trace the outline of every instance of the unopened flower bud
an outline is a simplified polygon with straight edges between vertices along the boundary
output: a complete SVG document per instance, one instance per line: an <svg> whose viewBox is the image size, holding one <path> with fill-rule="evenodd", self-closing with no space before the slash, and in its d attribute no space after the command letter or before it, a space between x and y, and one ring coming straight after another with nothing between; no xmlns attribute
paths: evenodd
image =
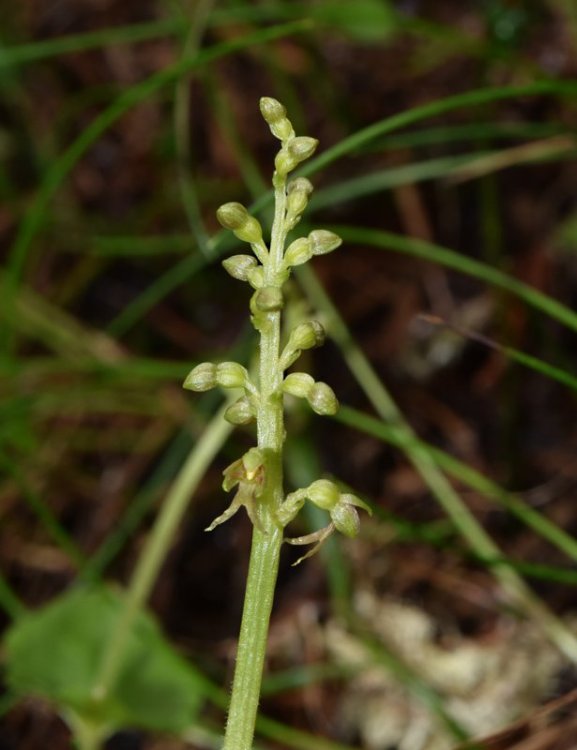
<svg viewBox="0 0 577 750"><path fill-rule="evenodd" d="M285 175L296 168L298 164L312 156L318 144L318 140L307 136L300 136L292 139L279 151L275 159L275 168L279 174Z"/></svg>
<svg viewBox="0 0 577 750"><path fill-rule="evenodd" d="M264 284L264 269L260 266L256 266L256 267L249 269L247 273L247 280L254 289L260 289Z"/></svg>
<svg viewBox="0 0 577 750"><path fill-rule="evenodd" d="M274 161L275 169L278 174L283 176L287 174L296 167L298 163L291 156L286 148L282 148L277 154Z"/></svg>
<svg viewBox="0 0 577 750"><path fill-rule="evenodd" d="M299 349L300 350L314 348L323 345L326 335L323 327L317 320L310 320L297 325L290 334L287 344L287 348Z"/></svg>
<svg viewBox="0 0 577 750"><path fill-rule="evenodd" d="M287 375L282 384L282 389L284 392L297 397L308 398L309 393L315 384L313 377L307 373L298 372Z"/></svg>
<svg viewBox="0 0 577 750"><path fill-rule="evenodd" d="M340 499L340 491L336 484L328 480L321 479L312 483L306 490L307 497L318 507L325 510L330 510L334 509Z"/></svg>
<svg viewBox="0 0 577 750"><path fill-rule="evenodd" d="M313 190L313 187L309 180L303 177L299 177L289 182L287 190L287 215L286 219L288 228L293 229L298 223L308 203L309 197Z"/></svg>
<svg viewBox="0 0 577 750"><path fill-rule="evenodd" d="M286 266L297 266L307 262L313 256L312 246L309 239L304 237L297 239L290 244L284 255L284 262Z"/></svg>
<svg viewBox="0 0 577 750"><path fill-rule="evenodd" d="M254 420L255 416L255 411L249 399L245 396L243 396L228 407L224 413L224 417L229 423L237 425L243 425L248 424Z"/></svg>
<svg viewBox="0 0 577 750"><path fill-rule="evenodd" d="M229 388L244 387L248 379L248 374L246 368L235 362L221 362L216 367L216 381L218 385L224 388Z"/></svg>
<svg viewBox="0 0 577 750"><path fill-rule="evenodd" d="M263 117L268 124L274 123L281 119L286 117L286 108L277 100L271 97L261 97L259 104L261 113Z"/></svg>
<svg viewBox="0 0 577 750"><path fill-rule="evenodd" d="M261 312L274 312L282 309L284 303L283 296L281 289L275 286L267 286L258 290L255 296L255 307Z"/></svg>
<svg viewBox="0 0 577 750"><path fill-rule="evenodd" d="M311 157L315 151L319 143L318 139L306 136L299 136L292 139L288 145L288 150L291 156L299 163Z"/></svg>
<svg viewBox="0 0 577 750"><path fill-rule="evenodd" d="M360 522L358 514L354 507L348 503L339 502L330 512L331 519L337 530L346 536L352 538L357 536L360 530Z"/></svg>
<svg viewBox="0 0 577 750"><path fill-rule="evenodd" d="M273 135L283 141L293 136L294 132L291 122L286 118L286 109L280 102L273 98L263 96L260 100L260 110L264 120L268 123Z"/></svg>
<svg viewBox="0 0 577 750"><path fill-rule="evenodd" d="M308 237L311 242L312 252L315 255L323 255L331 252L342 244L342 239L331 231L319 229L310 233Z"/></svg>
<svg viewBox="0 0 577 750"><path fill-rule="evenodd" d="M287 190L287 211L300 214L307 205L308 199L313 190L313 185L306 177L298 177L288 183Z"/></svg>
<svg viewBox="0 0 577 750"><path fill-rule="evenodd" d="M183 388L199 392L208 391L217 385L216 371L218 367L214 364L209 362L198 364L188 375L183 384Z"/></svg>
<svg viewBox="0 0 577 750"><path fill-rule="evenodd" d="M222 264L225 269L232 277L244 281L248 281L248 272L257 267L257 261L253 256L245 255L234 255L223 261Z"/></svg>
<svg viewBox="0 0 577 750"><path fill-rule="evenodd" d="M238 239L251 243L259 243L262 239L262 229L258 220L251 216L243 205L237 202L230 202L221 206L217 211L217 219L223 227L232 231Z"/></svg>
<svg viewBox="0 0 577 750"><path fill-rule="evenodd" d="M332 415L337 412L339 404L334 391L325 382L316 382L310 390L306 397L313 411L320 415Z"/></svg>

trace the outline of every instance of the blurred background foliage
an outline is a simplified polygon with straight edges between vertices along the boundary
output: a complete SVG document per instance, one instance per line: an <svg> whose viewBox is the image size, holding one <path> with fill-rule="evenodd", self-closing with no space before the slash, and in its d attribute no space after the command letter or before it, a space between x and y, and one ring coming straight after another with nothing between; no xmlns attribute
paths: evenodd
<svg viewBox="0 0 577 750"><path fill-rule="evenodd" d="M341 232L346 244L291 287L290 319L312 312L326 322L335 340L310 358L313 373L332 384L345 408L332 423L290 403L287 483L302 486L321 472L334 475L372 502L377 513L351 545L329 544L323 555L293 569L290 549L281 572L258 747L440 750L472 734L488 734L577 684L574 660L551 647L551 629L536 613L543 604L570 633L576 604L576 435L577 156L577 10L572 0L355 0L252 0L0 0L0 127L1 355L0 618L3 628L27 609L44 605L74 583L107 579L126 584L163 501L220 405L219 396L189 397L179 385L192 366L206 359L235 359L249 364L255 337L247 321L247 290L223 272L218 260L235 245L219 230L213 213L225 201L253 202L264 221L270 212L269 180L275 145L257 110L260 95L275 96L285 104L298 133L318 136L322 145L308 172L317 188L306 221ZM251 529L244 518L207 535L202 531L227 502L220 488L222 469L252 441L248 430L231 436L204 474L152 593L150 606L169 638L199 671L206 708L195 725L175 739L128 731L112 740L109 748L215 747L239 620ZM67 731L42 699L16 702L8 689L4 700L0 748L70 747ZM506 586L509 574L524 576L534 605L519 605ZM440 508L432 484L446 501Z"/></svg>

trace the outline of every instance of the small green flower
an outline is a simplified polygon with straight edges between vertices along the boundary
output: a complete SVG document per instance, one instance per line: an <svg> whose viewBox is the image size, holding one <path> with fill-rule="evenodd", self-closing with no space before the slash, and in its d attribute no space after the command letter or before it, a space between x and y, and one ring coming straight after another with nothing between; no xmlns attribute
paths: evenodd
<svg viewBox="0 0 577 750"><path fill-rule="evenodd" d="M252 287L257 290L261 288L264 284L264 272L262 266L258 266L248 270L247 275L247 280Z"/></svg>
<svg viewBox="0 0 577 750"><path fill-rule="evenodd" d="M221 362L216 367L216 378L217 384L223 388L244 388L249 380L248 373L245 367L235 362Z"/></svg>
<svg viewBox="0 0 577 750"><path fill-rule="evenodd" d="M323 255L331 252L342 244L342 239L337 235L331 231L319 229L311 232L308 237L311 243L312 251L313 255Z"/></svg>
<svg viewBox="0 0 577 750"><path fill-rule="evenodd" d="M338 400L332 388L323 382L316 382L310 390L306 397L313 411L320 415L334 415L338 410Z"/></svg>
<svg viewBox="0 0 577 750"><path fill-rule="evenodd" d="M255 410L249 398L243 396L236 401L227 408L224 414L224 418L230 423L236 425L245 425L254 421L256 414Z"/></svg>
<svg viewBox="0 0 577 750"><path fill-rule="evenodd" d="M275 99L270 97L262 97L260 100L260 110L264 119L268 124L273 135L282 141L286 141L294 136L294 131L291 123L286 116L286 108L279 102Z"/></svg>
<svg viewBox="0 0 577 750"><path fill-rule="evenodd" d="M301 355L302 351L320 346L324 343L325 337L325 332L323 327L317 320L311 320L297 325L290 334L288 341L282 352L280 360L280 366L284 371L293 364Z"/></svg>
<svg viewBox="0 0 577 750"><path fill-rule="evenodd" d="M244 281L248 281L249 273L257 268L257 260L252 256L239 254L232 256L221 262L226 271L234 278Z"/></svg>
<svg viewBox="0 0 577 750"><path fill-rule="evenodd" d="M360 520L356 509L351 505L344 503L338 503L330 512L330 517L336 529L341 533L350 538L356 537L360 530Z"/></svg>
<svg viewBox="0 0 577 750"><path fill-rule="evenodd" d="M217 211L217 219L223 227L232 231L238 239L253 244L259 244L262 240L262 228L258 220L251 216L243 205L237 202L231 202L221 205Z"/></svg>
<svg viewBox="0 0 577 750"><path fill-rule="evenodd" d="M308 238L298 238L289 245L284 254L284 263L287 267L291 267L301 265L307 262L312 258L313 254L312 244Z"/></svg>
<svg viewBox="0 0 577 750"><path fill-rule="evenodd" d="M304 491L309 499L318 507L324 510L332 511L339 502L341 495L339 488L335 483L325 479L315 480L308 488L307 487Z"/></svg>
<svg viewBox="0 0 577 750"><path fill-rule="evenodd" d="M279 176L285 176L290 172L296 168L299 164L312 156L318 145L318 139L304 136L293 138L287 142L286 146L279 151L275 159L275 168Z"/></svg>
<svg viewBox="0 0 577 750"><path fill-rule="evenodd" d="M183 383L183 388L198 392L207 391L217 386L216 370L217 370L215 363L206 362L198 365L190 372Z"/></svg>
<svg viewBox="0 0 577 750"><path fill-rule="evenodd" d="M297 325L290 334L287 344L287 348L305 350L321 346L324 343L326 336L325 330L319 321L315 320L310 320Z"/></svg>
<svg viewBox="0 0 577 750"><path fill-rule="evenodd" d="M283 382L282 389L285 393L302 398L308 398L308 395L315 384L314 378L310 374L301 372L287 374Z"/></svg>
<svg viewBox="0 0 577 750"><path fill-rule="evenodd" d="M309 197L313 190L313 186L307 178L299 177L290 181L287 188L287 216L286 221L288 230L293 229L299 221L308 203Z"/></svg>

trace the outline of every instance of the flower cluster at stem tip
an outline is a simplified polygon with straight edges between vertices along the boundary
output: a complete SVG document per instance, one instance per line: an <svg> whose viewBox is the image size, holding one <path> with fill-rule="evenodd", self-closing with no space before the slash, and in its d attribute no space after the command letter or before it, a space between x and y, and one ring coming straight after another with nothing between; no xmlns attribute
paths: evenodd
<svg viewBox="0 0 577 750"><path fill-rule="evenodd" d="M254 291L250 301L251 321L262 337L276 324L284 303L282 287L289 278L293 267L304 264L316 256L330 253L341 244L341 238L331 231L320 229L294 240L285 248L287 234L296 227L308 203L313 187L308 178L298 177L288 180L288 175L315 152L319 141L307 136L297 136L282 104L273 98L263 97L260 101L260 110L273 135L282 142L275 158L273 180L278 209L269 246L264 242L262 224L239 202L228 202L217 210L218 222L251 248L252 254L237 254L223 261L224 269L234 278L248 283ZM334 482L321 479L286 496L275 512L275 522L283 529L294 519L307 500L328 512L331 520L325 528L305 536L285 539L289 544L314 545L298 562L313 554L335 529L348 537L357 536L359 529L358 507L371 511L360 499L349 493L342 493ZM282 401L282 393L304 399L318 415L334 415L338 408L338 401L331 387L303 372L283 373L297 361L303 351L322 345L326 336L323 326L315 319L295 325L278 356L279 387L276 395ZM226 409L224 416L233 425L246 425L260 418L264 398L261 394L263 383L255 384L246 368L237 362L203 363L196 366L185 379L184 388L199 392L217 387L242 390L243 394ZM243 505L253 524L260 527L258 507L265 483L267 462L266 451L259 446L251 449L225 469L223 487L226 491L236 488L234 499L226 511L215 519L206 530L211 530L231 517Z"/></svg>

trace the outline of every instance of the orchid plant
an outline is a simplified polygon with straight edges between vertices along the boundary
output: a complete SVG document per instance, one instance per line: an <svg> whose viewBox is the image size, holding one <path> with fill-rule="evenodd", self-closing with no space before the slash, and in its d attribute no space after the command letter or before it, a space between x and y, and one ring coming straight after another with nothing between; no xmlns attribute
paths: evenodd
<svg viewBox="0 0 577 750"><path fill-rule="evenodd" d="M253 525L253 537L243 614L224 745L224 750L249 750L252 746L270 617L282 543L313 546L297 563L312 555L335 530L351 538L359 533L358 508L369 509L358 497L340 490L334 482L322 478L285 496L283 485L284 394L304 399L318 415L332 415L338 410L338 401L331 387L304 372L285 372L300 358L301 352L322 345L326 333L318 321L312 320L298 324L283 343L281 321L284 303L283 288L293 268L334 250L341 244L340 236L320 228L287 244L287 236L299 223L313 189L309 180L303 177L289 178L290 173L315 152L319 141L309 136L297 136L282 103L264 96L260 101L260 113L281 145L276 157L273 178L275 208L269 245L265 242L261 225L241 203L224 203L216 213L221 225L250 247L252 254L237 254L225 260L222 265L231 276L249 284L253 291L250 301L251 322L260 336L258 368L255 378L237 362L203 363L195 367L186 378L184 388L201 392L217 387L240 390L242 394L225 412L225 419L238 426L256 422L257 444L224 470L224 491L236 490L231 505L207 527L210 531L230 519L243 505ZM304 536L287 537L284 530L295 518L307 500L329 512L330 522L325 528Z"/></svg>

